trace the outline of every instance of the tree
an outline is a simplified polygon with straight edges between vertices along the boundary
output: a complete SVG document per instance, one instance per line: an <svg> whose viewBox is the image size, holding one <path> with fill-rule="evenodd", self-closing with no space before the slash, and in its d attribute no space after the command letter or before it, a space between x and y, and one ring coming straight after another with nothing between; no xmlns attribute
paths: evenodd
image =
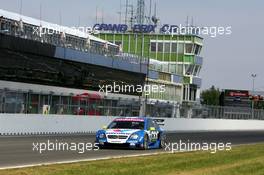
<svg viewBox="0 0 264 175"><path fill-rule="evenodd" d="M215 86L210 87L212 88L202 91L201 95L201 99L202 99L201 103L205 105L211 105L218 106L219 104L219 98L221 93L219 89L217 88L216 90Z"/></svg>

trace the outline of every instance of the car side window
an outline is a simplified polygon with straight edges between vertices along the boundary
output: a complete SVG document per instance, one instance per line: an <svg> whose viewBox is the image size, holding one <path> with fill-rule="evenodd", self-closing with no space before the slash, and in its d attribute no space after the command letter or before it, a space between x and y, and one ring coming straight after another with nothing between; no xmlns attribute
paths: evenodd
<svg viewBox="0 0 264 175"><path fill-rule="evenodd" d="M157 129L155 126L154 122L152 121L154 120L148 120L147 130L148 129L149 131L151 127L153 127Z"/></svg>
<svg viewBox="0 0 264 175"><path fill-rule="evenodd" d="M153 121L154 125L154 126L156 129L157 131L159 129L159 125L155 122L157 121Z"/></svg>

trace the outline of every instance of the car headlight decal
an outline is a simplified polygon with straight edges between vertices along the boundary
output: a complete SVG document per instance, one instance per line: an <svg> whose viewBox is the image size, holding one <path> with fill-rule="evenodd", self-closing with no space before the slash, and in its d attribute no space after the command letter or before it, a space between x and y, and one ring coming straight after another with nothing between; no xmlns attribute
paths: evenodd
<svg viewBox="0 0 264 175"><path fill-rule="evenodd" d="M133 134L129 137L131 138L129 139L136 140L139 138L138 134Z"/></svg>
<svg viewBox="0 0 264 175"><path fill-rule="evenodd" d="M99 134L99 138L102 139L106 138L106 135L104 133L100 133L102 134Z"/></svg>

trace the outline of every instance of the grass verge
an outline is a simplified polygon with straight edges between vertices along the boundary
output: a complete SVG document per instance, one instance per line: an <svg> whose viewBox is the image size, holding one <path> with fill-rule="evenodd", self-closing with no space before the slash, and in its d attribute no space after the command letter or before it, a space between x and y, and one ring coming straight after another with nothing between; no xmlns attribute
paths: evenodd
<svg viewBox="0 0 264 175"><path fill-rule="evenodd" d="M141 157L121 158L109 160L102 160L90 162L85 162L68 164L52 165L36 167L24 168L20 169L0 170L0 175L140 175L206 175L264 175L264 144L256 144L254 145L248 145L235 147L230 151L223 151L212 154L208 152L190 152L184 153L164 154Z"/></svg>

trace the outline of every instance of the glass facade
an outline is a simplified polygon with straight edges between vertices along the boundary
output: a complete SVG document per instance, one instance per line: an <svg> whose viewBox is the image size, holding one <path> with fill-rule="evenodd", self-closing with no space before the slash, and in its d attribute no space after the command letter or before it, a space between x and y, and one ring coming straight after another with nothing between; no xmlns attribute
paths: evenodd
<svg viewBox="0 0 264 175"><path fill-rule="evenodd" d="M185 101L189 101L193 102L196 100L198 85L192 85L192 79L195 77L199 77L200 70L202 65L200 63L201 61L196 63L197 55L202 60L202 57L199 56L201 54L202 44L203 39L198 36L192 35L182 35L174 36L163 34L158 34L128 33L101 33L97 36L103 39L109 39L115 43L122 43L123 51L129 53L138 55L151 59L149 67L150 70L157 71L159 72L159 77L155 80L149 79L150 83L162 84L166 83L167 92L163 94L157 93L150 94L150 98L180 102ZM182 81L177 83L173 82L171 78L174 75L182 77ZM172 91L176 91L178 93L172 93Z"/></svg>

